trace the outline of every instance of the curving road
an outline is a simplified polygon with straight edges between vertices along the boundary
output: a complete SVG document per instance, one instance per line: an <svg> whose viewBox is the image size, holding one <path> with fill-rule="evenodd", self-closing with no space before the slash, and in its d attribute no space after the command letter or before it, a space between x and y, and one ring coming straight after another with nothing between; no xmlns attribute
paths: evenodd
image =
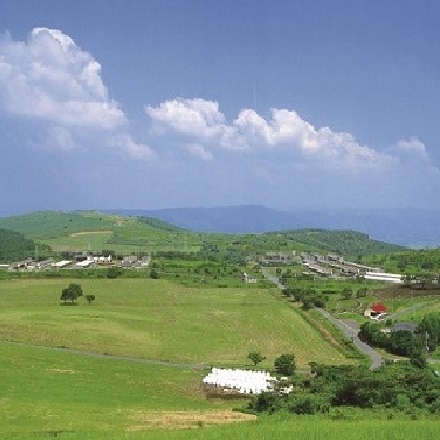
<svg viewBox="0 0 440 440"><path fill-rule="evenodd" d="M355 321L351 321L348 323L338 319L326 310L320 308L316 308L322 315L330 321L343 332L345 336L351 340L359 350L370 358L372 363L369 369L373 370L377 369L383 364L383 359L381 355L369 345L360 340L358 336L359 326ZM262 267L261 271L264 277L265 277L279 288L279 289L283 290L287 288L280 282L279 278L271 274L266 268Z"/></svg>
<svg viewBox="0 0 440 440"><path fill-rule="evenodd" d="M350 321L350 323L340 320L335 317L327 311L320 308L316 308L321 314L329 320L343 332L355 345L358 349L370 358L372 363L370 367L371 371L377 369L383 364L383 359L381 355L369 345L359 339L358 334L359 328L358 324L354 321Z"/></svg>

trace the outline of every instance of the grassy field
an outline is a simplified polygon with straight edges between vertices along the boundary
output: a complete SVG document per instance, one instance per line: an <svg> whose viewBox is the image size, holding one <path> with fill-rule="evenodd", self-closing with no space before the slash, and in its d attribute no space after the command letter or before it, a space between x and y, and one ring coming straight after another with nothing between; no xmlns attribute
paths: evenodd
<svg viewBox="0 0 440 440"><path fill-rule="evenodd" d="M154 426L153 421L159 426L166 421L166 415L179 411L218 414L229 414L231 405L235 402L207 401L200 385L204 372L190 369L152 365L136 362L93 357L35 347L30 347L0 342L1 359L0 364L1 388L0 407L0 437L6 438L5 433L39 433L61 431L124 431L141 427L147 428Z"/></svg>
<svg viewBox="0 0 440 440"><path fill-rule="evenodd" d="M226 439L239 440L256 439L254 440L283 439L320 440L324 439L333 440L369 440L373 438L377 440L405 440L410 439L431 440L438 437L440 430L440 423L435 421L381 421L375 420L341 421L325 420L314 417L304 417L287 420L267 419L261 421L224 426L217 426L212 428L175 431L160 431L124 436L124 438L132 440L160 440L164 439L179 440L222 440ZM92 439L120 439L120 435L114 435L97 437L93 434L85 437L80 436L71 438Z"/></svg>
<svg viewBox="0 0 440 440"><path fill-rule="evenodd" d="M440 422L433 419L411 420L409 415L382 410L344 410L343 416L337 409L324 416L296 416L290 415L262 416L258 418L231 410L245 407L245 400L207 400L200 385L204 372L192 369L153 365L125 360L92 357L69 352L0 342L0 391L0 437L17 439L54 438L83 440L124 439L136 440L243 439L284 439L289 438L354 440L374 438L378 440L429 439L437 438L440 433ZM386 420L391 416L396 420Z"/></svg>
<svg viewBox="0 0 440 440"><path fill-rule="evenodd" d="M298 311L274 289L196 289L186 288L166 280L136 279L110 279L80 280L84 293L96 295L96 301L90 305L83 299L75 306L60 306L59 299L61 291L72 280L30 279L4 281L0 282L0 340L25 342L36 345L60 346L93 352L194 364L241 366L245 365L247 354L253 350L260 350L267 358L262 367L273 366L273 360L282 353L291 352L295 354L298 366L304 369L311 360L322 363L352 363L316 329L307 322Z"/></svg>
<svg viewBox="0 0 440 440"><path fill-rule="evenodd" d="M134 279L118 279L80 280L84 293L96 295L96 301L89 306L83 299L77 306L60 306L59 293L71 280L21 279L0 282L0 434L2 438L29 438L53 436L64 438L102 438L125 435L142 438L161 438L161 434L153 429L202 427L248 420L253 425L254 416L232 411L234 407L242 408L247 404L242 400L207 400L200 382L206 372L198 364L250 366L246 357L251 350L258 349L268 358L261 367L270 367L275 357L284 352L294 352L299 366L304 368L311 360L327 363L348 363L353 361L344 357L335 345L308 323L297 310L274 289L187 289L166 280ZM158 365L148 361L166 360L177 364ZM125 356L129 358L116 358L111 355Z"/></svg>

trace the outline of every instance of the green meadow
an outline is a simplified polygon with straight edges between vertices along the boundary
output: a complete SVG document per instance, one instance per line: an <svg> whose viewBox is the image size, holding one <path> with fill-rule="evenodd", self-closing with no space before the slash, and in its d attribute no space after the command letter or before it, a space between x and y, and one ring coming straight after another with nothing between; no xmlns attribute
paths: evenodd
<svg viewBox="0 0 440 440"><path fill-rule="evenodd" d="M338 331L313 310L305 312L274 288L259 289L256 285L224 288L184 285L176 279L124 278L111 279L103 278L85 279L29 277L0 280L0 438L125 439L251 439L283 438L319 439L327 437L331 440L435 438L440 434L440 424L428 415L369 410L331 410L330 414L318 416L298 416L286 414L256 417L239 411L246 407L246 399L212 399L205 396L201 381L211 365L228 367L253 368L246 355L258 349L266 358L257 368L272 369L274 359L282 353L294 353L299 371L307 370L311 361L326 364L350 364L362 362ZM138 250L153 243L163 250L197 246L195 236L163 231L163 236L132 219L110 218L92 212L85 216L61 215L64 224L46 212L39 223L23 225L23 229L34 227L34 237L64 249L86 248L128 250L138 236ZM62 289L72 282L81 284L85 295L95 295L96 300L90 304L82 297L76 305L63 305L59 300ZM170 268L183 277L190 273L206 275L204 266L194 268L192 262L185 262L182 267ZM58 227L52 236L42 229L48 215ZM346 313L358 304L341 301L337 312Z"/></svg>
<svg viewBox="0 0 440 440"><path fill-rule="evenodd" d="M222 440L226 439L237 440L246 440L251 439L260 440L275 439L327 440L406 440L410 439L431 440L438 437L440 433L440 423L432 420L427 421L383 420L377 420L337 421L312 417L296 417L288 416L289 420L268 419L250 422L205 428L199 428L176 431L152 431L142 433L125 435L117 434L103 435L89 434L84 436L80 435L72 435L72 438L96 440L104 439L157 440L167 439L174 440Z"/></svg>
<svg viewBox="0 0 440 440"><path fill-rule="evenodd" d="M218 289L187 288L167 280L135 279L107 279L79 280L85 295L92 294L97 298L90 306L85 299L80 299L77 306L61 305L59 299L62 289L73 280L53 279L17 279L1 281L0 286L0 340L22 342L34 345L60 347L114 355L135 357L200 365L245 366L248 352L259 349L267 358L261 367L270 367L276 357L285 352L294 352L299 368L306 368L310 361L333 364L353 363L353 360L345 358L336 342L330 344L316 328L306 321L300 311L280 295L277 289L248 289L240 288Z"/></svg>
<svg viewBox="0 0 440 440"><path fill-rule="evenodd" d="M315 440L326 438L330 440L358 440L374 438L378 440L429 439L437 438L440 433L440 422L426 416L396 414L383 410L356 410L344 409L344 414L336 410L325 416L299 416L284 414L255 418L231 409L245 407L245 400L208 400L199 384L205 372L189 368L152 365L136 361L97 357L65 351L0 342L0 394L0 437L16 439L53 438L84 440L125 439L135 440L244 439L276 439L297 438Z"/></svg>
<svg viewBox="0 0 440 440"><path fill-rule="evenodd" d="M80 280L84 294L95 294L96 300L90 305L82 298L76 306L61 305L59 299L61 291L71 280L26 278L1 281L0 286L0 412L2 437L48 435L98 438L111 432L132 432L134 437L152 429L200 427L255 419L256 417L232 411L234 407L243 408L246 401L207 399L201 386L201 381L206 372L200 364L250 367L246 355L253 349L260 349L268 358L261 367L271 367L274 358L284 352L295 352L299 366L305 368L310 360L327 363L349 363L354 361L346 358L330 343L275 289L196 289L186 288L166 280L136 279L106 279Z"/></svg>
<svg viewBox="0 0 440 440"><path fill-rule="evenodd" d="M202 371L164 366L153 365L137 362L94 357L61 351L12 344L0 342L1 359L0 364L1 383L0 412L1 416L0 435L3 439L2 432L20 432L81 431L91 431L127 430L132 422L131 418L139 411L210 409L222 406L208 403L202 392L200 382L203 376Z"/></svg>

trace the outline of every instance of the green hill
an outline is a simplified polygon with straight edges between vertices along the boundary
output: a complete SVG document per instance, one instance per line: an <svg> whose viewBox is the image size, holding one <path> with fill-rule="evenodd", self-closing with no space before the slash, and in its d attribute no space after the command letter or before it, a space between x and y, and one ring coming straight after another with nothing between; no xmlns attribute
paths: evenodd
<svg viewBox="0 0 440 440"><path fill-rule="evenodd" d="M25 238L25 236L18 232L6 229L0 229L0 262L6 262L13 261L22 260L34 254L35 244L33 240Z"/></svg>
<svg viewBox="0 0 440 440"><path fill-rule="evenodd" d="M352 256L378 254L388 254L406 249L403 246L385 243L381 241L370 239L368 234L358 232L350 230L336 230L314 229L301 229L282 233L285 237L291 240L300 242L315 249L320 249L324 251L336 253L347 256Z"/></svg>
<svg viewBox="0 0 440 440"><path fill-rule="evenodd" d="M118 216L101 215L95 212L79 213L73 212L69 213L54 211L44 211L28 214L4 218L0 218L0 227L2 227L17 231L29 238L38 239L49 239L62 237L74 233L86 231L97 231L112 230L116 227Z"/></svg>
<svg viewBox="0 0 440 440"><path fill-rule="evenodd" d="M336 253L346 256L355 257L376 254L389 254L405 248L370 239L367 234L346 230L305 229L255 234L201 233L191 232L152 217L127 217L106 214L94 211L64 213L66 212L46 211L0 219L0 228L6 228L19 232L28 238L50 246L56 251L71 250L111 250L124 253L143 251L152 252L196 253L202 251L202 257L240 261L249 256L257 258L269 251L298 252L306 251L326 253Z"/></svg>

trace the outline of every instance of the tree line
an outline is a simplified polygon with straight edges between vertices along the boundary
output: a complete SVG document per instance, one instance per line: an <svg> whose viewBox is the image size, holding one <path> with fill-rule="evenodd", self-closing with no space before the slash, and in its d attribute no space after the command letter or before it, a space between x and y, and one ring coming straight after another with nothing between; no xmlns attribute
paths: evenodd
<svg viewBox="0 0 440 440"><path fill-rule="evenodd" d="M294 390L287 394L280 389L270 392L264 392L254 397L248 405L248 410L255 413L267 413L271 414L281 411L286 411L297 414L307 414L328 413L333 408L353 407L364 408L382 407L413 414L424 412L440 414L440 380L430 368L415 368L410 365L387 365L373 372L366 367L348 366L328 366L311 363L312 373L308 378L293 377Z"/></svg>
<svg viewBox="0 0 440 440"><path fill-rule="evenodd" d="M0 229L0 261L7 262L23 260L33 255L35 248L35 244L33 240L25 238L25 236L21 233L6 229Z"/></svg>

